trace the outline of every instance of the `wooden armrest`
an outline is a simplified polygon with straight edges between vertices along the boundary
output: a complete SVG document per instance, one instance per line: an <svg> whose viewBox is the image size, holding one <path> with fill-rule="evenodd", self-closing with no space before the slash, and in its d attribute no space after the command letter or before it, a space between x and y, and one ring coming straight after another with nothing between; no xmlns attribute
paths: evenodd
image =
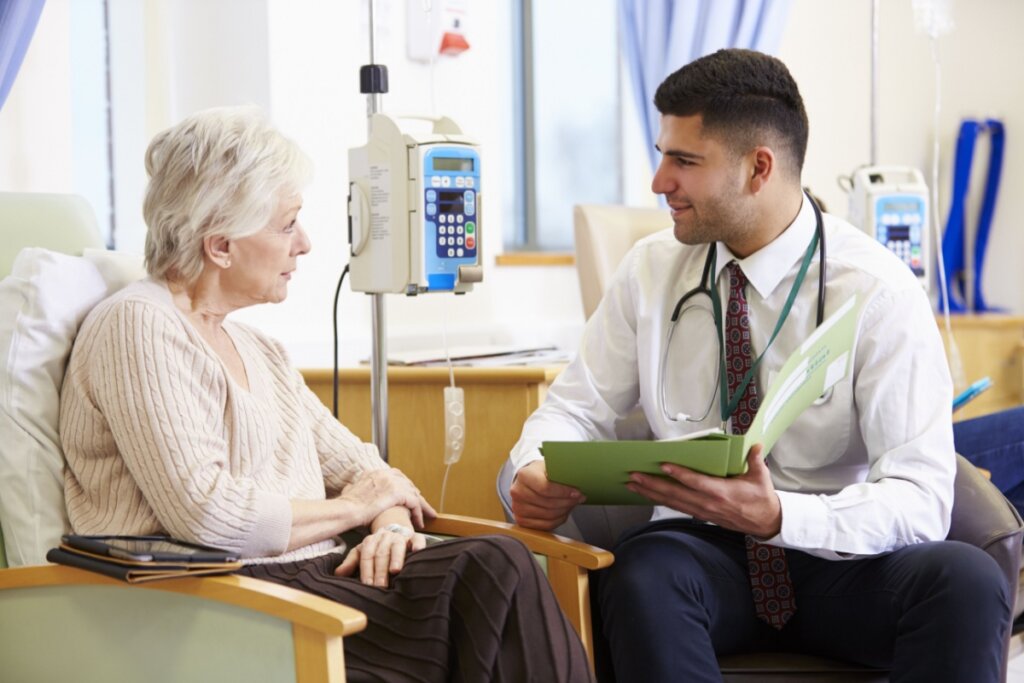
<svg viewBox="0 0 1024 683"><path fill-rule="evenodd" d="M563 560L586 570L600 569L612 565L613 557L609 551L572 539L547 532L528 529L508 523L463 516L442 514L426 525L424 532L457 536L469 536L487 534L497 534L511 536L520 540L533 552L555 559Z"/></svg>
<svg viewBox="0 0 1024 683"><path fill-rule="evenodd" d="M290 622L332 636L343 636L361 631L366 627L367 619L363 613L350 607L299 590L249 577L232 575L178 578L133 585L100 574L62 565L39 565L0 570L0 589L66 585L105 585L165 591L179 593L248 609Z"/></svg>

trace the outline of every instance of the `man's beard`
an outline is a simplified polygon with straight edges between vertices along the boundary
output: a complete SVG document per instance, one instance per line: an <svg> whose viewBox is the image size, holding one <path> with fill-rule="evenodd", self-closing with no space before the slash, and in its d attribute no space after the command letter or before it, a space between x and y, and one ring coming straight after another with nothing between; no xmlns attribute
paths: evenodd
<svg viewBox="0 0 1024 683"><path fill-rule="evenodd" d="M728 243L749 233L754 225L753 216L744 215L748 212L736 208L733 199L718 197L706 199L700 206L693 205L678 219L674 218L674 234L677 240L688 245L706 244L719 241Z"/></svg>

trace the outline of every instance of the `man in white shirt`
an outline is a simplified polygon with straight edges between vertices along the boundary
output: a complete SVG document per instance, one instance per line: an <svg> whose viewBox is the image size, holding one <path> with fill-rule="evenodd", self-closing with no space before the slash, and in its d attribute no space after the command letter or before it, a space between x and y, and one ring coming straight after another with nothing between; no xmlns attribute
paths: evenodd
<svg viewBox="0 0 1024 683"><path fill-rule="evenodd" d="M955 469L951 419L952 388L941 341L926 295L907 266L876 242L835 216L816 217L816 209L800 188L809 127L801 96L787 68L775 58L745 50L723 50L685 66L661 83L654 100L662 116L657 147L662 156L651 189L666 198L675 228L643 239L628 253L585 331L578 355L552 386L545 402L528 421L511 457L518 471L511 492L515 520L523 526L553 530L584 500L577 490L548 481L539 449L541 441L615 439L615 425L638 404L655 438L669 438L720 425L744 433L762 392L792 352L826 316L856 294L862 306L851 371L781 436L768 455L753 447L745 474L724 480L666 464L664 478L634 473L628 486L657 505L652 522L626 533L615 548L616 563L599 577L596 593L612 663L619 680L721 681L715 654L782 647L892 669L893 680L997 681L1002 667L1002 637L1010 621L1009 591L993 559L975 547L943 540L949 529ZM710 270L708 289L689 298L672 334L672 313L681 297L700 289L706 265ZM723 306L717 328L711 300L713 287Z"/></svg>

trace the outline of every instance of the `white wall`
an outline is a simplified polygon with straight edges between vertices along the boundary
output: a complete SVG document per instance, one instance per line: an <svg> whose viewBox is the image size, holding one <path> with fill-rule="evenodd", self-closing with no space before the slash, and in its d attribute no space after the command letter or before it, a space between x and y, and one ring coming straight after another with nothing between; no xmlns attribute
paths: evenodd
<svg viewBox="0 0 1024 683"><path fill-rule="evenodd" d="M512 108L510 81L509 2L471 2L466 34L472 49L457 58L439 58L432 67L405 59L405 0L376 0L376 62L388 65L390 92L382 98L384 111L394 113L446 114L482 143L482 184L484 283L466 296L387 297L389 348L440 348L445 319L449 344L509 343L575 345L583 322L578 287L572 267L495 267L494 256L500 252L502 207L510 187L505 171ZM347 174L346 150L365 143L367 103L359 92L358 67L369 62L368 12L363 2L326 3L315 0L269 0L270 108L276 122L314 158L316 179L306 194L302 217L315 248L300 264L300 273L292 282L289 300L283 306L245 311L239 316L279 335L302 365L329 365L326 342L330 340L330 313L335 284L347 257L346 216ZM340 308L342 354L351 361L369 356L370 298L345 290Z"/></svg>
<svg viewBox="0 0 1024 683"><path fill-rule="evenodd" d="M1019 265L1024 249L1024 233L1016 227L1024 206L1024 195L1015 191L1024 181L1024 155L1016 132L1024 128L1024 94L1017 71L1024 62L1024 43L1019 38L1019 27L1024 25L1024 4L1016 0L959 0L953 2L953 32L938 39L941 85L939 205L943 229L948 210L953 158L960 119L995 116L1005 121L1007 142L1002 181L984 267L983 287L988 303L1024 314L1024 270ZM804 181L823 198L831 212L846 215L847 200L835 179L870 161L870 55L871 0L792 0L790 19L778 54L790 67L801 88L812 124ZM930 182L931 175L935 81L930 38L916 30L910 0L880 1L878 163L916 165ZM973 194L981 189L986 171L975 163ZM976 200L969 203L968 224L977 220ZM987 148L979 144L975 158L987 164Z"/></svg>
<svg viewBox="0 0 1024 683"><path fill-rule="evenodd" d="M311 155L318 169L301 214L315 247L302 261L286 304L240 312L239 316L282 339L302 366L329 365L330 311L335 284L347 255L345 231L346 150L366 141L366 100L358 91L358 68L369 61L367 5L363 0L112 0L116 166L119 246L141 249L142 152L150 135L197 107L251 101L265 105L276 123ZM480 141L484 149L483 186L485 282L468 296L388 297L390 348L440 347L444 319L450 344L505 343L575 345L583 322L574 270L570 267L496 267L505 202L512 185L505 173L511 105L509 52L510 0L470 0L467 33L472 49L456 59L440 58L433 68L405 60L405 0L377 0L377 61L389 65L391 92L383 97L385 112L447 113ZM1024 61L1024 46L1011 32L1024 23L1024 4L1013 0L959 0L954 33L939 40L943 68L942 163L943 215L948 193L950 156L960 116L997 114L1006 121L1009 140L1002 188L988 255L986 290L989 300L1024 314L1024 272L1014 267L1024 239L1013 226L1022 198L1013 191L1024 173L1013 135L1024 119L1024 97L1012 70ZM844 214L846 202L834 179L868 160L870 0L794 0L780 52L801 85L812 122L805 179L836 213ZM71 120L70 9L72 0L49 0L19 78L0 116L0 190L79 191L73 172L76 146ZM884 0L881 17L881 96L880 162L915 164L927 172L930 164L933 78L928 39L915 33L909 0ZM345 291L340 311L343 364L369 355L369 298ZM649 178L638 136L632 132L626 187L631 202L649 201ZM244 7L244 17L219 30L214 27ZM565 40L586 40L565 26Z"/></svg>

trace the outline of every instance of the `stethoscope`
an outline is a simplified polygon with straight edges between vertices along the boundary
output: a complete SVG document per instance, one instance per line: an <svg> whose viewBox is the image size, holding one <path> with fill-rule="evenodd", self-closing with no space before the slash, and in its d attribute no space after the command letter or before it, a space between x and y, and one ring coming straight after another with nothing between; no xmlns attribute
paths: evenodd
<svg viewBox="0 0 1024 683"><path fill-rule="evenodd" d="M734 412L749 383L753 380L759 365L782 327L790 312L816 250L819 254L819 272L816 326L820 326L824 318L825 300L826 248L822 213L816 202L804 192L814 211L816 220L815 232L807 248L795 280L770 338L763 351L754 361L730 401L727 386L722 307L715 279L717 259L717 243L710 243L699 284L681 296L673 310L659 368L659 393L663 415L668 422L703 422L707 417L707 411L704 415L694 416L679 412L674 416L668 411L665 390L665 372L668 354L679 317L687 304L692 304L695 298L702 295L707 296L711 302L719 350L719 392L722 430ZM815 403L827 400L830 394L830 390Z"/></svg>

